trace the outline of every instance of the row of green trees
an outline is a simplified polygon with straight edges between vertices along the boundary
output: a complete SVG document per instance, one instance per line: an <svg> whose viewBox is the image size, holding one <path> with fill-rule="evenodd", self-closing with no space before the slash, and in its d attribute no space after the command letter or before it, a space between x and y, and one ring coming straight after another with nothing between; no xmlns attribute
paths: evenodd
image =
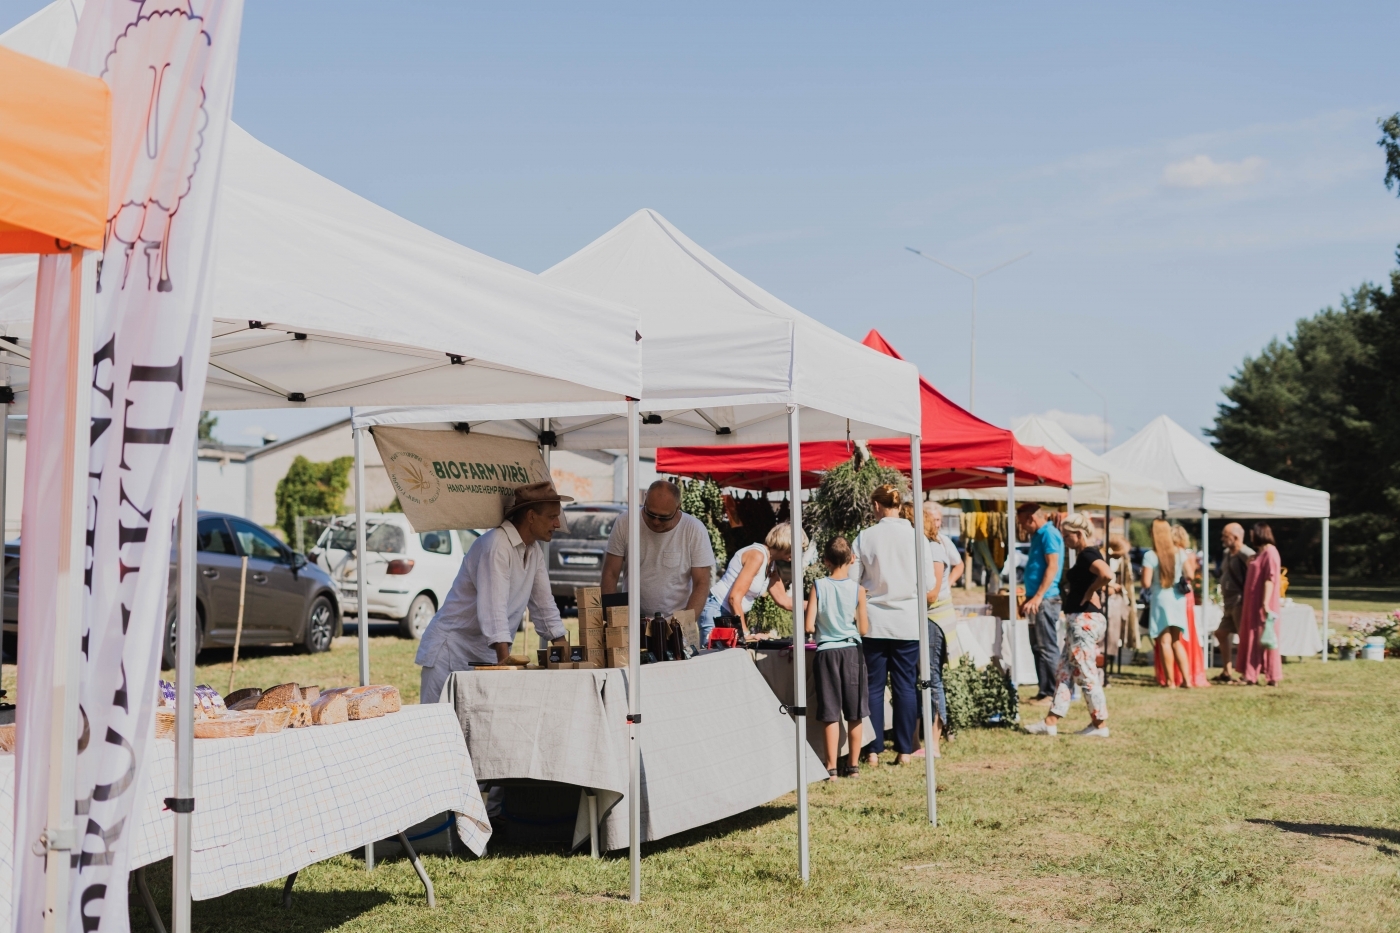
<svg viewBox="0 0 1400 933"><path fill-rule="evenodd" d="M1211 433L1219 452L1248 466L1289 481L1331 492L1334 568L1346 576L1400 576L1400 365L1400 268L1391 271L1388 286L1363 283L1338 304L1299 321L1286 339L1271 341L1259 355L1247 358L1224 390L1227 401L1221 404ZM1297 569L1318 569L1318 522L1279 522L1284 562ZM1379 121L1383 133L1379 142L1386 156L1385 186L1400 195L1400 113Z"/></svg>

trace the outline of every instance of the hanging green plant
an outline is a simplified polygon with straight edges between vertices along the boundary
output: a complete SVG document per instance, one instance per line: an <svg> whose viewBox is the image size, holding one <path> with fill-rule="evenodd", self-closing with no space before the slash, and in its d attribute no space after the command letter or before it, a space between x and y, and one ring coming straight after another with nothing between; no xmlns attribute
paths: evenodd
<svg viewBox="0 0 1400 933"><path fill-rule="evenodd" d="M727 564L728 556L723 532L727 527L721 488L713 479L697 480L680 480L682 511L700 520L706 527L720 573Z"/></svg>

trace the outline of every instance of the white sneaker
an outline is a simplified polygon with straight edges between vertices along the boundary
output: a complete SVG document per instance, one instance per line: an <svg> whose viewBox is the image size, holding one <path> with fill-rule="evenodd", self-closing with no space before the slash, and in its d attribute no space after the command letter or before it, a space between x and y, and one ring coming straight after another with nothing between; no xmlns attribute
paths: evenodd
<svg viewBox="0 0 1400 933"><path fill-rule="evenodd" d="M1110 734L1109 729L1106 725L1095 727L1091 725L1075 733L1077 736L1107 738Z"/></svg>
<svg viewBox="0 0 1400 933"><path fill-rule="evenodd" d="M1045 735L1053 737L1057 735L1057 726L1052 724L1048 724L1043 721L1038 721L1023 725L1023 728L1027 733L1035 735Z"/></svg>

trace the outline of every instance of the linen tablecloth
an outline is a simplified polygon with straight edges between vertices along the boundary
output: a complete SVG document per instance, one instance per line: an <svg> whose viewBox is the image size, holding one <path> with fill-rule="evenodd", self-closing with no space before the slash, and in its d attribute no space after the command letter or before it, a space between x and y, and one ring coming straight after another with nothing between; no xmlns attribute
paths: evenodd
<svg viewBox="0 0 1400 933"><path fill-rule="evenodd" d="M1276 630L1281 655L1292 657L1320 656L1323 646L1318 613L1313 607L1306 604L1284 600L1276 619ZM1207 632L1201 636L1206 637L1218 628L1223 612L1219 605L1212 603L1207 613Z"/></svg>
<svg viewBox="0 0 1400 933"><path fill-rule="evenodd" d="M714 652L690 660L647 665L641 668L642 840L656 840L739 813L794 791L796 784L794 726L745 651ZM455 672L444 688L443 701L455 709L479 781L531 779L569 784L596 790L599 800L599 846L606 851L628 845L628 773L627 673L625 669ZM573 844L588 841L586 808L582 795ZM808 748L808 773L812 780L825 779L826 771Z"/></svg>
<svg viewBox="0 0 1400 933"><path fill-rule="evenodd" d="M482 853L492 831L457 719L450 709L435 705L410 705L383 718L240 738L195 741L195 811L193 817L192 895L201 900L281 878L318 861L390 836L446 810L456 813L457 833L474 853ZM132 869L173 855L174 815L164 809L163 798L173 796L174 742L160 739L152 744L147 793L134 818L138 826ZM8 916L12 882L14 755L0 755L0 916Z"/></svg>

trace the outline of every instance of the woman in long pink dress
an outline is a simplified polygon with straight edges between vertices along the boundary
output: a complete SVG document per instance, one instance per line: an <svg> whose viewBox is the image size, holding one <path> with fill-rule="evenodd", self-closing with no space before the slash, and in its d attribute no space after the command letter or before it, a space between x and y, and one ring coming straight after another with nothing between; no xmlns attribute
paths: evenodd
<svg viewBox="0 0 1400 933"><path fill-rule="evenodd" d="M1269 686L1276 686L1282 679L1282 657L1277 649L1265 649L1260 642L1267 616L1276 616L1280 607L1280 557L1270 525L1257 522L1251 530L1251 543L1257 553L1247 570L1241 609L1237 666L1243 671L1245 684L1256 685L1262 673Z"/></svg>

